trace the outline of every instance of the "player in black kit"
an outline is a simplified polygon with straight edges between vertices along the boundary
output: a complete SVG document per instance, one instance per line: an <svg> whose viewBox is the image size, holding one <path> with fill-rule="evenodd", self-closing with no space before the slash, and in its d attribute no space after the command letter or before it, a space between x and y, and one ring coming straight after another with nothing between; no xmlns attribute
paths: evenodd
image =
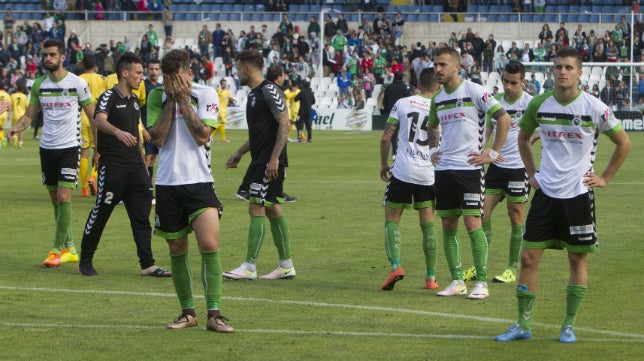
<svg viewBox="0 0 644 361"><path fill-rule="evenodd" d="M118 84L101 95L94 115L93 128L97 152L100 156L98 171L98 193L95 204L88 217L83 234L79 267L79 273L88 276L97 276L92 261L105 226L115 206L122 200L129 216L140 264L142 276L169 277L171 273L155 265L151 247L151 229L149 218L152 196L150 179L142 156L138 125L140 117L139 99L131 91L137 89L143 77L142 61L135 54L126 53L120 57L117 66Z"/></svg>

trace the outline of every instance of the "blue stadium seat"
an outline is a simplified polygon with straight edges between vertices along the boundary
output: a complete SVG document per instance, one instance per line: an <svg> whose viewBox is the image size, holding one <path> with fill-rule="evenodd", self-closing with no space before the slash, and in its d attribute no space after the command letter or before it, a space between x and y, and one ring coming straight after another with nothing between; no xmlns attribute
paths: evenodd
<svg viewBox="0 0 644 361"><path fill-rule="evenodd" d="M244 5L243 11L246 12L254 12L255 10L255 6L252 4L248 4Z"/></svg>
<svg viewBox="0 0 644 361"><path fill-rule="evenodd" d="M568 12L568 6L566 5L557 5L555 9L556 12L559 13L564 14Z"/></svg>
<svg viewBox="0 0 644 361"><path fill-rule="evenodd" d="M233 5L231 4L224 4L221 6L221 10L225 12L228 12L233 11Z"/></svg>
<svg viewBox="0 0 644 361"><path fill-rule="evenodd" d="M522 14L521 17L521 21L524 22L532 22L533 20L533 15L531 14Z"/></svg>
<svg viewBox="0 0 644 361"><path fill-rule="evenodd" d="M478 5L470 4L468 5L467 6L467 12L475 13L479 11L479 7Z"/></svg>
<svg viewBox="0 0 644 361"><path fill-rule="evenodd" d="M230 21L230 13L225 13L221 12L223 13L216 13L210 14L210 16L211 18L218 15L218 20L221 21Z"/></svg>
<svg viewBox="0 0 644 361"><path fill-rule="evenodd" d="M244 7L244 5L240 4L234 4L233 7L233 11L235 11L239 12L243 11Z"/></svg>
<svg viewBox="0 0 644 361"><path fill-rule="evenodd" d="M421 22L428 22L432 21L431 19L432 15L427 13L420 13L419 16L418 21Z"/></svg>
<svg viewBox="0 0 644 361"><path fill-rule="evenodd" d="M534 22L538 22L541 23L545 21L545 15L543 14L534 14L533 19Z"/></svg>
<svg viewBox="0 0 644 361"><path fill-rule="evenodd" d="M557 22L558 19L556 14L555 14L550 13L545 15L545 22Z"/></svg>
<svg viewBox="0 0 644 361"><path fill-rule="evenodd" d="M419 15L414 13L407 15L405 20L408 22L418 22L419 20Z"/></svg>
<svg viewBox="0 0 644 361"><path fill-rule="evenodd" d="M505 22L518 22L518 14L512 14L508 16L510 17L503 17L506 19Z"/></svg>
<svg viewBox="0 0 644 361"><path fill-rule="evenodd" d="M502 12L507 13L512 12L512 7L509 5L504 5L500 6L500 12Z"/></svg>
<svg viewBox="0 0 644 361"><path fill-rule="evenodd" d="M581 7L576 5L571 5L569 6L568 7L568 12L571 13L579 13Z"/></svg>
<svg viewBox="0 0 644 361"><path fill-rule="evenodd" d="M490 12L490 6L488 5L480 5L478 9L478 11L482 13L486 13Z"/></svg>
<svg viewBox="0 0 644 361"><path fill-rule="evenodd" d="M186 20L189 21L200 21L201 19L200 13L190 12L186 14Z"/></svg>
<svg viewBox="0 0 644 361"><path fill-rule="evenodd" d="M241 21L241 14L236 12L232 13L231 12L229 20L232 21Z"/></svg>
<svg viewBox="0 0 644 361"><path fill-rule="evenodd" d="M173 15L173 19L176 21L184 21L185 19L185 13L180 13L178 12Z"/></svg>
<svg viewBox="0 0 644 361"><path fill-rule="evenodd" d="M498 5L490 5L488 11L490 13L498 14L502 12L502 7Z"/></svg>
<svg viewBox="0 0 644 361"><path fill-rule="evenodd" d="M495 13L489 13L487 16L487 21L490 22L497 22L499 17L500 16Z"/></svg>

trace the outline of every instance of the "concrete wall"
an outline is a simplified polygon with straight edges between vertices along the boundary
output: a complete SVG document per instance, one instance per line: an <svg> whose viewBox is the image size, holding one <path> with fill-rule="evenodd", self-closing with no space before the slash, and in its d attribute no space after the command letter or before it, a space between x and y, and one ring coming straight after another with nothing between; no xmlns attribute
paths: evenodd
<svg viewBox="0 0 644 361"><path fill-rule="evenodd" d="M465 33L469 26L474 32L478 32L482 38L486 39L488 34L492 33L498 42L505 40L537 40L543 23L504 23L470 22L416 23L406 23L405 28L404 44L409 45L419 41L426 45L429 40L439 42L448 40L450 32L456 32L459 37L461 33ZM164 37L162 22L148 21L67 21L68 35L70 30L74 29L83 42L91 41L93 48L102 43L107 43L111 38L116 41L123 40L124 35L128 36L133 46L139 43L141 35L146 31L149 23L153 24L161 41ZM206 24L211 31L215 28L215 21L199 22L191 22L183 21L174 23L173 35L175 37L196 39L202 25ZM247 31L253 24L258 32L263 22L222 22L222 28L231 29L237 37L241 30ZM584 30L588 33L592 28L599 35L615 26L611 22L602 24L582 24ZM273 34L278 26L278 22L267 22L269 34ZM309 22L294 22L294 25L298 25L305 30ZM570 33L574 32L577 24L568 24L567 28ZM549 23L553 31L560 26L556 23ZM357 28L358 23L350 23L350 27Z"/></svg>

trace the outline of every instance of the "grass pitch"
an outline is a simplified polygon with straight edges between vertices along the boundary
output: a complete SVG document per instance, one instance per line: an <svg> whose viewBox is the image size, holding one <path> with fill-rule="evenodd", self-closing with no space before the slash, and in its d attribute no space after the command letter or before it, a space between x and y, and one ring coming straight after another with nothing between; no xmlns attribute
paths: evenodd
<svg viewBox="0 0 644 361"><path fill-rule="evenodd" d="M0 223L3 256L0 265L0 359L7 360L213 360L529 360L613 360L640 359L644 346L644 308L638 294L644 284L639 266L644 247L637 224L641 221L643 133L630 133L634 148L621 171L607 188L596 190L600 252L589 257L589 291L575 326L579 342L566 345L558 343L559 328L564 314L568 266L564 252L547 251L541 263L540 287L533 315L533 340L508 343L493 342L492 337L505 331L517 316L513 285L490 283L490 298L477 302L462 297L438 298L433 291L423 290L424 267L417 215L407 211L401 222L402 262L407 274L390 293L379 289L389 270L383 244L383 213L381 202L385 184L379 180L379 132L317 131L313 143L288 144L290 163L285 190L299 201L282 206L290 226L293 257L298 276L289 281L224 282L223 314L229 317L237 333L226 335L205 331L205 303L199 277L199 258L193 238L190 252L200 329L171 331L163 327L181 312L170 280L141 277L125 209L117 207L106 228L94 261L99 277L81 277L72 263L50 270L41 265L53 241L54 225L51 206L40 178L37 141L25 140L25 149L0 149ZM237 267L245 256L248 221L247 204L234 197L249 159L244 159L239 169L224 170L223 163L244 140L247 132L229 130L229 144L214 141L212 166L218 194L225 207L221 225L221 258L224 271ZM489 277L501 273L506 263L510 230L504 203L493 214L495 240L489 246ZM73 222L77 246L93 200L81 198L78 189L73 198ZM277 264L277 254L269 234L265 240L258 263L259 274L269 273ZM167 247L162 239L153 236L153 248L158 266L170 268ZM442 289L451 282L439 239L438 281ZM602 171L613 148L608 138L601 136L597 169ZM472 265L468 238L461 223L462 257L465 266Z"/></svg>

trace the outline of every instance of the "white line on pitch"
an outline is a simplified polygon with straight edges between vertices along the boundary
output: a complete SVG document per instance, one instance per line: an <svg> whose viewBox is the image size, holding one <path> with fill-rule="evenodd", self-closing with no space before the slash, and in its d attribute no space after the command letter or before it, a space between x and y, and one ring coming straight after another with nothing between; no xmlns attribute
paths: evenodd
<svg viewBox="0 0 644 361"><path fill-rule="evenodd" d="M478 339L484 340L492 338L489 336L454 334L425 334L403 333L363 332L337 331L324 331L318 330L314 331L294 330L240 329L236 329L235 333L286 334L304 336L333 336L374 337L383 337L439 339L467 339L471 340ZM84 324L80 325L66 324L48 324L26 323L4 323L0 322L0 327L45 328L67 328L90 329L119 329L123 330L132 329L138 329L159 330L166 328L162 326L140 325L92 325ZM617 342L624 343L644 343L644 340L632 339L596 338L583 338L583 342L605 343L609 342L613 343ZM553 337L533 337L534 340L546 340L553 339ZM185 330L186 331L206 331L205 329L197 328Z"/></svg>
<svg viewBox="0 0 644 361"><path fill-rule="evenodd" d="M513 320L457 314L426 311L385 307L327 303L304 301L282 300L255 298L231 297L225 296L221 299L248 302L257 302L306 306L343 308L348 309L354 309L372 311L381 311L423 315L457 319L464 319L497 323L504 323L508 324L514 322ZM160 297L175 298L176 294L165 293L121 291L89 290L56 289L46 288L35 288L4 286L0 286L0 289L40 292L69 293L123 295L154 297ZM579 331L621 337L625 337L644 340L644 335L640 334L626 333L588 328L578 327L575 329ZM561 325L553 325L537 322L532 322L532 325L546 328L559 329ZM203 298L203 295L195 295L195 298Z"/></svg>

